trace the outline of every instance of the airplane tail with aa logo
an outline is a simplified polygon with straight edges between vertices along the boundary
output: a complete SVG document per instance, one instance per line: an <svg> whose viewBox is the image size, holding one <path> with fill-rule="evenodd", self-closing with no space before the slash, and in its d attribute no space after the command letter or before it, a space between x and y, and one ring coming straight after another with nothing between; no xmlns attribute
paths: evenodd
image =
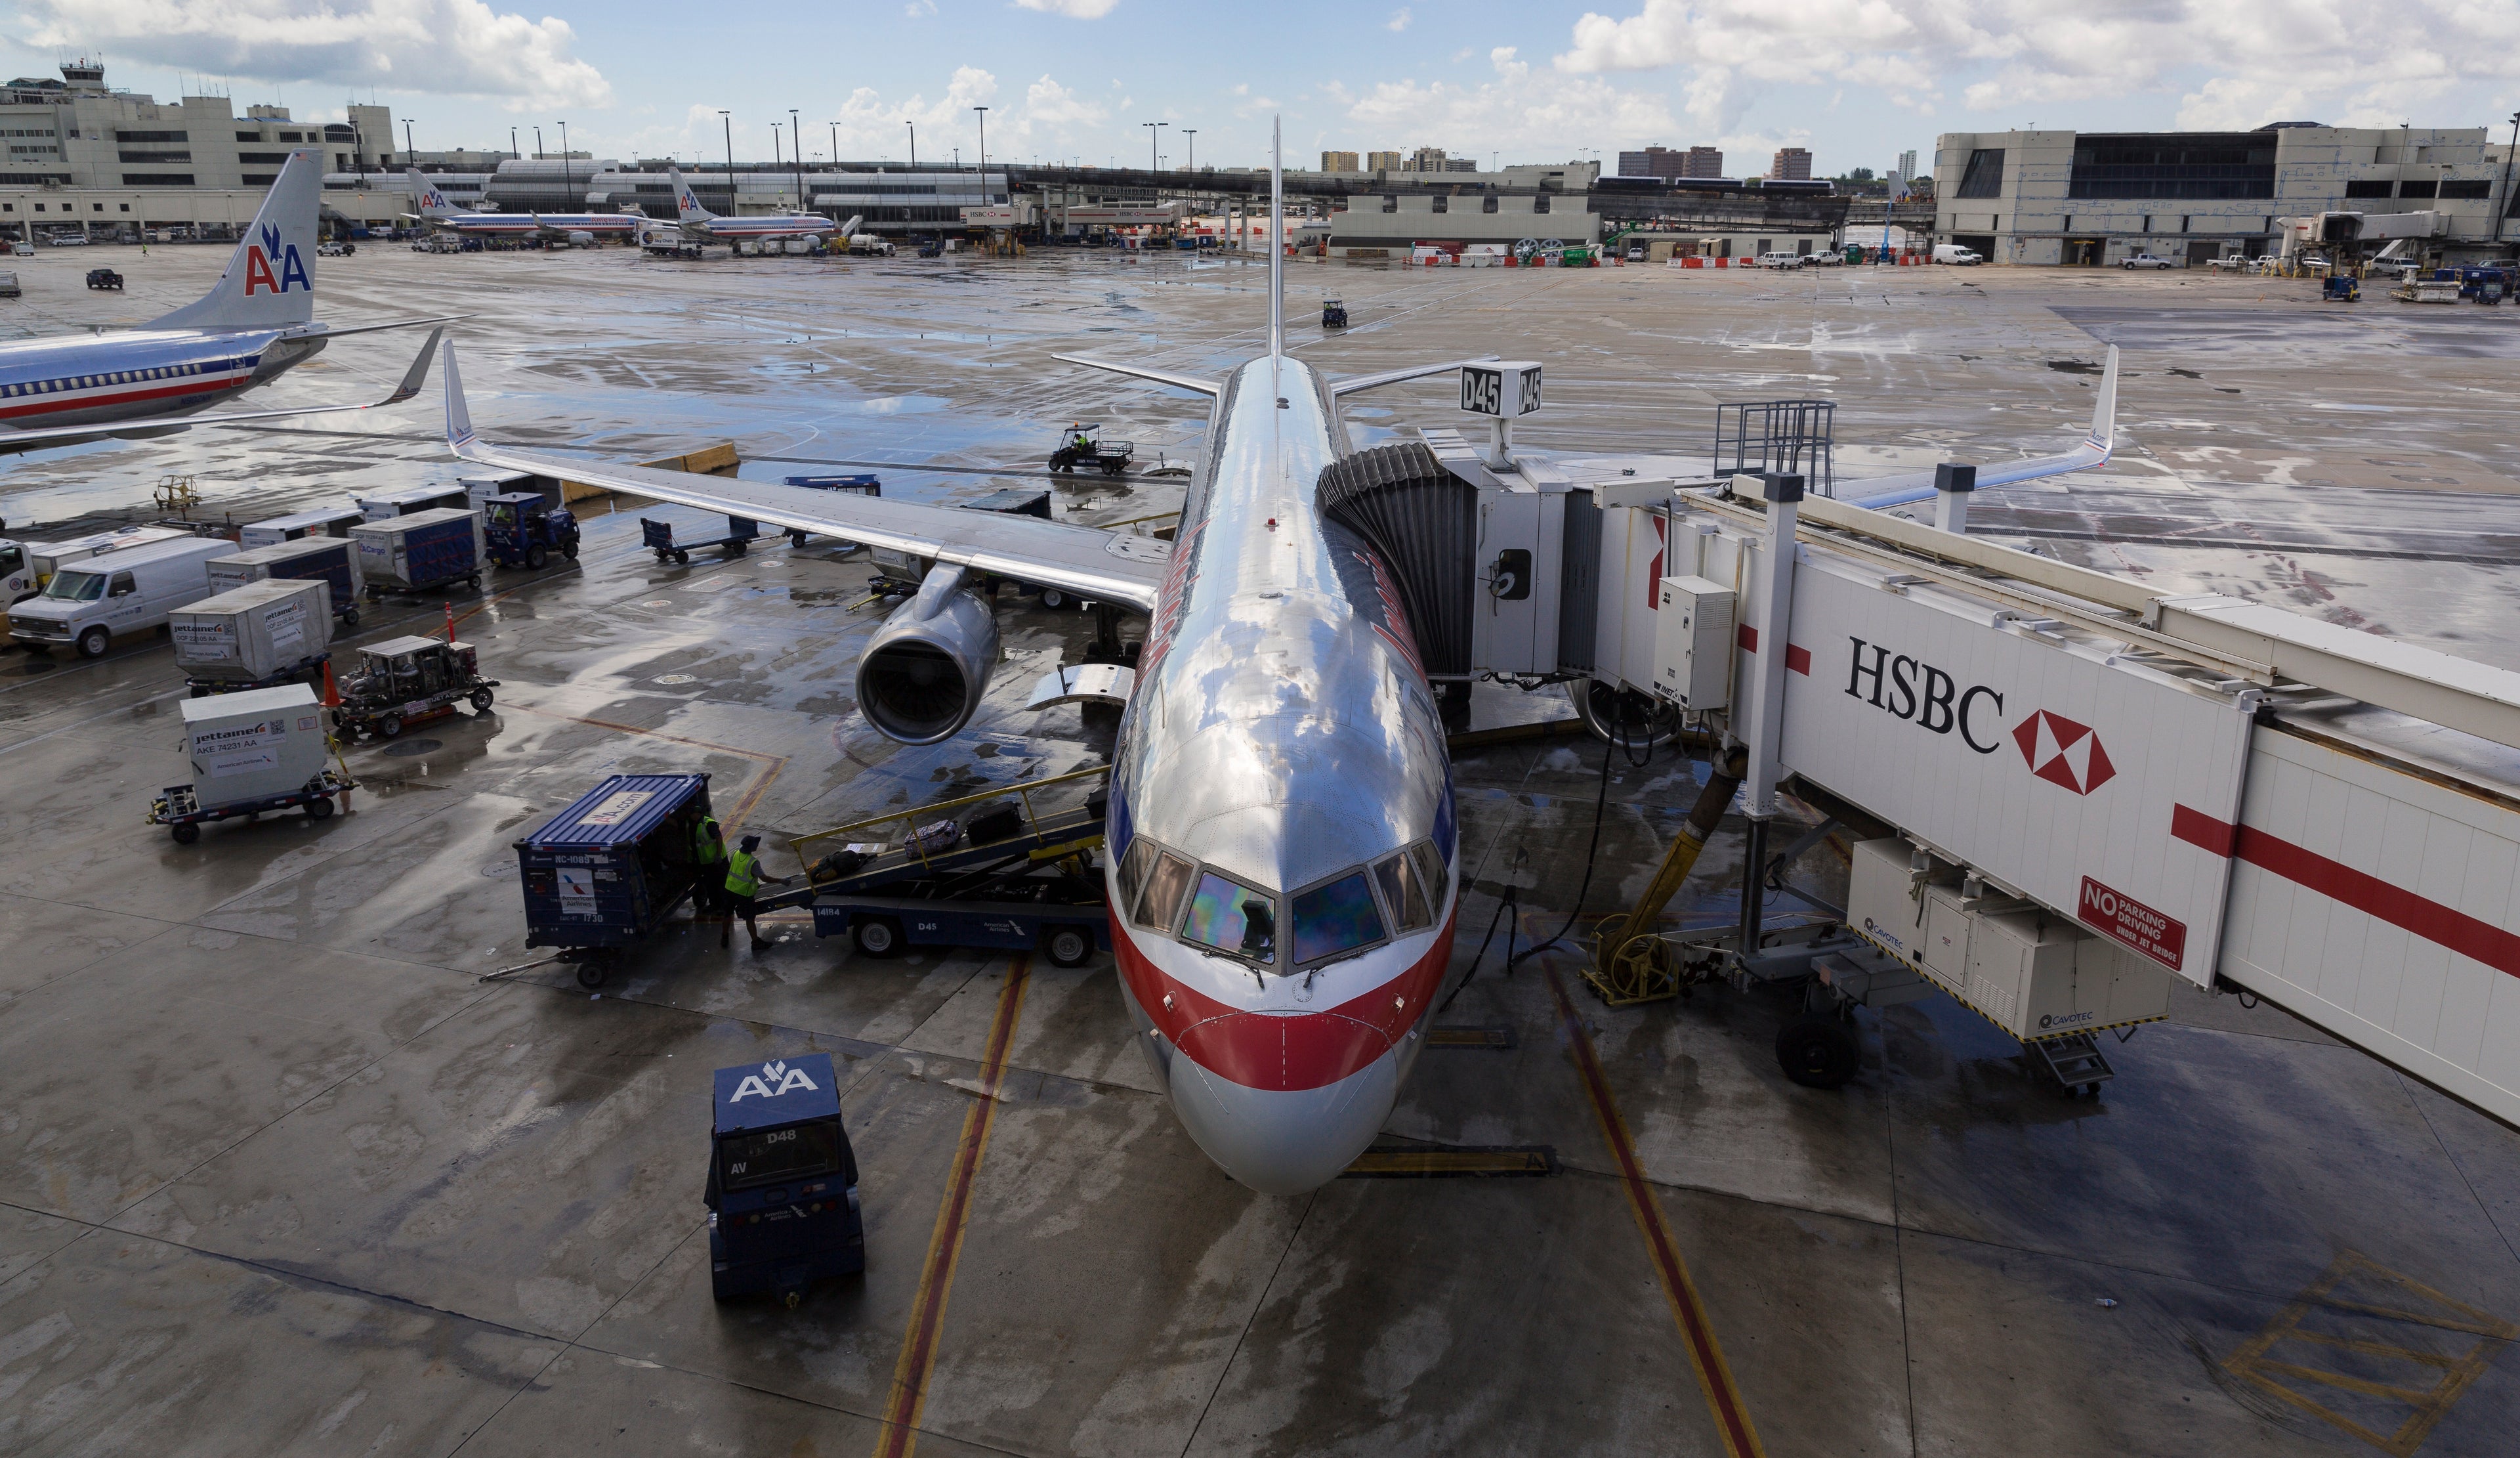
<svg viewBox="0 0 2520 1458"><path fill-rule="evenodd" d="M323 166L317 148L292 150L217 284L202 298L142 326L151 329L261 330L307 324L313 320L313 279Z"/></svg>
<svg viewBox="0 0 2520 1458"><path fill-rule="evenodd" d="M434 182L416 167L406 168L406 183L414 204L416 217L424 221L435 221L458 215L461 210L453 205Z"/></svg>
<svg viewBox="0 0 2520 1458"><path fill-rule="evenodd" d="M668 174L674 197L679 220L686 225L703 224L714 220L719 216L699 205L692 188L681 178L678 169L669 166Z"/></svg>

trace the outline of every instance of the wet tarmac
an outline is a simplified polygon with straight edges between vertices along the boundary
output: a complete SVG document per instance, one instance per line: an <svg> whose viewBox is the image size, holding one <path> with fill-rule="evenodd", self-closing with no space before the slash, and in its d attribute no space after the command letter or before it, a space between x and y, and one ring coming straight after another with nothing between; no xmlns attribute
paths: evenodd
<svg viewBox="0 0 2520 1458"><path fill-rule="evenodd" d="M788 835L1098 763L1108 721L1021 706L1035 678L1090 641L1088 616L1010 606L1006 661L972 728L935 748L900 749L868 730L849 698L870 569L827 542L668 567L638 548L638 502L597 502L576 567L502 573L452 608L501 687L498 706L352 751L353 813L213 827L191 847L141 822L151 793L185 777L169 651L140 638L94 661L0 660L0 1451L15 1453L1024 1453L2501 1454L2520 1405L2520 1136L2271 1008L2196 994L2121 1047L2103 1099L2065 1100L2025 1072L2015 1043L1941 997L1864 1016L1864 1071L1832 1093L1788 1084L1772 1052L1790 1002L1727 992L1612 1011L1585 991L1565 947L1501 972L1495 948L1441 1020L1464 1035L1424 1055L1385 1134L1395 1150L1546 1149L1543 1177L1344 1180L1292 1200L1251 1195L1197 1155L1130 1044L1112 969L960 951L871 961L786 913L759 953L677 924L594 996L555 967L480 981L528 960L511 842L608 772L707 770L722 817L767 835L778 874ZM2506 572L2520 542L2520 465L2501 333L2520 311L2317 305L2303 284L2016 270L1425 273L1307 265L1290 272L1291 304L1343 296L1357 327L1296 344L1339 373L1488 351L1545 361L1551 405L1519 433L1541 448L1705 450L1718 399L1833 398L1842 476L2049 451L2087 421L2102 342L2126 350L2121 457L2099 476L1982 494L1980 528L2112 570L2248 596L2520 667ZM1215 371L1261 341L1265 269L1243 262L1054 253L1023 260L651 262L620 252L435 257L378 248L321 267L325 316L347 324L456 310L475 422L497 437L646 457L732 438L754 476L877 463L887 495L953 500L1040 479L1051 435L1082 417L1170 461L1198 459L1204 402L1049 361L1057 348ZM868 1214L869 1269L786 1307L710 1300L702 1193L710 1070L813 1050L839 1063ZM1466 884L1457 974L1510 891L1525 945L1567 922L1605 800L1587 907L1607 912L1640 892L1697 787L1686 760L1633 764L1568 737L1511 741L1459 756ZM13 524L144 509L161 476L193 475L212 514L249 520L351 491L451 478L431 398L371 417L10 459L0 509ZM21 260L29 332L142 320L207 283L213 250L116 251L128 296L85 296L82 258ZM416 338L349 339L256 400L353 399L391 382ZM1178 505L1177 477L1056 482L1060 516L1116 523ZM1460 420L1445 377L1370 395L1349 414L1361 442ZM1741 851L1728 825L1674 909L1685 922L1725 916ZM1484 688L1474 724L1557 718L1563 704ZM434 599L371 615L359 640L440 626ZM1844 866L1824 844L1796 873L1825 893Z"/></svg>

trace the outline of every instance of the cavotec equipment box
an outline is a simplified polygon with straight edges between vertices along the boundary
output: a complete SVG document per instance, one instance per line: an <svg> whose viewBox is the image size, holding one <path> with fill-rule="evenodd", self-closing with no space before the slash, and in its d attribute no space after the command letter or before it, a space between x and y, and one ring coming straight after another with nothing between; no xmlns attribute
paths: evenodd
<svg viewBox="0 0 2520 1458"><path fill-rule="evenodd" d="M2016 1038L2032 1042L2164 1019L2174 979L2166 969L2052 911L1988 887L1978 892L1958 871L1919 853L1905 840L1889 838L1859 843L1854 848L1847 914L1848 926Z"/></svg>

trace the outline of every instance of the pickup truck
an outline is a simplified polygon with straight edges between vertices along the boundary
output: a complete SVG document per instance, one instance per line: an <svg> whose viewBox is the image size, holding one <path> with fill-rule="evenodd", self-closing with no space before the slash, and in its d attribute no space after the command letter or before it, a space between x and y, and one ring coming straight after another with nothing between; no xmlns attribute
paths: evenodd
<svg viewBox="0 0 2520 1458"><path fill-rule="evenodd" d="M2171 259L2143 251L2139 251L2122 260L2121 267L2128 270L2144 269L2170 269L2177 266Z"/></svg>

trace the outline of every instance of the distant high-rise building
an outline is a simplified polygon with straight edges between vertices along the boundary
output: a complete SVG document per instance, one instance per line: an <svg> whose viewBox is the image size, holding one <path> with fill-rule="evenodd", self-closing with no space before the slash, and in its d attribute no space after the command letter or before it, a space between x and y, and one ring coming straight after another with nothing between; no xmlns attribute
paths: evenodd
<svg viewBox="0 0 2520 1458"><path fill-rule="evenodd" d="M1405 155L1397 151L1376 151L1366 153L1365 170L1372 171L1406 170L1407 160Z"/></svg>
<svg viewBox="0 0 2520 1458"><path fill-rule="evenodd" d="M1408 169L1419 172L1442 172L1450 170L1447 151L1438 148L1420 147L1412 154Z"/></svg>
<svg viewBox="0 0 2520 1458"><path fill-rule="evenodd" d="M1688 178L1720 178L1724 176L1724 153L1716 147L1693 146L1688 151L1680 176Z"/></svg>
<svg viewBox="0 0 2520 1458"><path fill-rule="evenodd" d="M1772 180L1810 180L1812 156L1806 149L1790 147L1777 150L1766 177Z"/></svg>
<svg viewBox="0 0 2520 1458"><path fill-rule="evenodd" d="M1479 169L1474 158L1447 158L1442 170L1449 172L1475 172Z"/></svg>
<svg viewBox="0 0 2520 1458"><path fill-rule="evenodd" d="M1912 179L1915 175L1917 152L1912 149L1900 154L1896 174L1902 179Z"/></svg>
<svg viewBox="0 0 2520 1458"><path fill-rule="evenodd" d="M1354 172L1359 170L1359 154L1352 151L1339 152L1326 151L1321 154L1321 170L1325 172Z"/></svg>
<svg viewBox="0 0 2520 1458"><path fill-rule="evenodd" d="M1683 176L1688 154L1657 145L1650 145L1641 151L1622 151L1619 155L1618 175L1629 177L1653 177L1670 180Z"/></svg>

